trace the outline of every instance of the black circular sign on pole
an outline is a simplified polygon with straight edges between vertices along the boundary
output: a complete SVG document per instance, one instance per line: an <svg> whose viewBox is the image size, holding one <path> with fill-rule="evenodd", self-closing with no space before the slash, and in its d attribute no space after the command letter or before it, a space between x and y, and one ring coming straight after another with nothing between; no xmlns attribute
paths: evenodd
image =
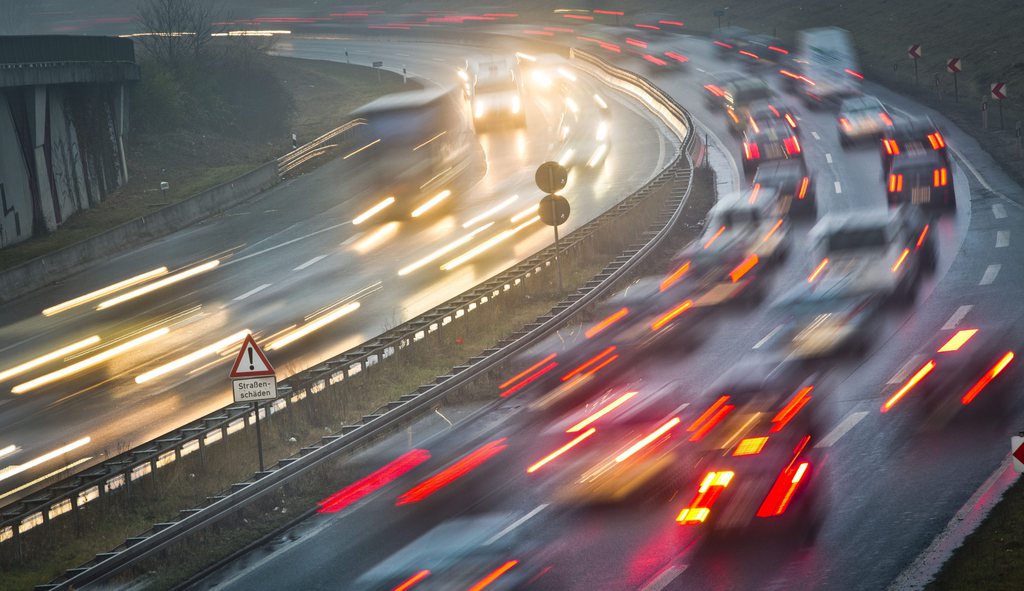
<svg viewBox="0 0 1024 591"><path fill-rule="evenodd" d="M547 194L555 194L566 186L568 175L568 170L557 162L550 161L542 164L537 170L535 174L535 180L536 184L541 191Z"/></svg>
<svg viewBox="0 0 1024 591"><path fill-rule="evenodd" d="M538 209L538 214L542 222L547 225L556 227L563 224L568 219L570 212L570 205L567 199L559 195L550 194L543 197L540 201Z"/></svg>

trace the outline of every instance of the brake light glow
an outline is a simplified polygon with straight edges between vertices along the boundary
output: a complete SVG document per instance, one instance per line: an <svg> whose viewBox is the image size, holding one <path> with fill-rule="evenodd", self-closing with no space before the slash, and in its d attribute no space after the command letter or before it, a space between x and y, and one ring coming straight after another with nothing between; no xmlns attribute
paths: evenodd
<svg viewBox="0 0 1024 591"><path fill-rule="evenodd" d="M320 507L318 513L332 513L337 512L380 489L429 459L431 455L427 450L419 449L414 449L409 451L367 476L340 490L318 503Z"/></svg>
<svg viewBox="0 0 1024 591"><path fill-rule="evenodd" d="M933 150L938 150L944 148L946 145L942 136L939 132L935 132L927 136Z"/></svg>
<svg viewBox="0 0 1024 591"><path fill-rule="evenodd" d="M407 492L398 497L396 505L403 505L417 502L425 499L481 465L488 460L507 448L505 437L486 444L457 461L450 466L418 484Z"/></svg>
<svg viewBox="0 0 1024 591"><path fill-rule="evenodd" d="M714 41L714 44L727 49L733 49L733 46L727 43L720 41L715 40L717 41Z"/></svg>
<svg viewBox="0 0 1024 591"><path fill-rule="evenodd" d="M481 591L499 578L518 564L519 560L510 560L490 573L467 590L468 591Z"/></svg>
<svg viewBox="0 0 1024 591"><path fill-rule="evenodd" d="M768 439L767 435L762 437L746 438L741 440L734 451L733 456L757 455L761 452Z"/></svg>
<svg viewBox="0 0 1024 591"><path fill-rule="evenodd" d="M413 587L413 586L427 577L431 574L431 570L422 570L417 573L397 586L391 591L406 591Z"/></svg>
<svg viewBox="0 0 1024 591"><path fill-rule="evenodd" d="M864 76L860 73L847 68L845 72L859 79L864 79Z"/></svg>
<svg viewBox="0 0 1024 591"><path fill-rule="evenodd" d="M659 66L666 66L667 62L659 58L649 54L646 54L642 57L649 62Z"/></svg>
<svg viewBox="0 0 1024 591"><path fill-rule="evenodd" d="M705 522L710 513L710 510L721 493L729 485L735 474L731 471L721 471L717 472L709 472L702 482L695 497L688 508L683 509L677 517L677 522L685 525Z"/></svg>
<svg viewBox="0 0 1024 591"><path fill-rule="evenodd" d="M798 140L795 136L784 138L784 144L787 154L794 155L801 153L801 147Z"/></svg>
<svg viewBox="0 0 1024 591"><path fill-rule="evenodd" d="M782 54L787 56L790 52L786 49L775 46L768 46L768 49Z"/></svg>
<svg viewBox="0 0 1024 591"><path fill-rule="evenodd" d="M689 61L689 58L673 51L665 51L664 55L681 63L685 63Z"/></svg>
<svg viewBox="0 0 1024 591"><path fill-rule="evenodd" d="M744 152L746 160L755 160L760 158L759 146L755 143L748 143L744 142Z"/></svg>
<svg viewBox="0 0 1024 591"><path fill-rule="evenodd" d="M660 30L660 27L654 25L644 24L635 24L634 26L638 28L654 30Z"/></svg>
<svg viewBox="0 0 1024 591"><path fill-rule="evenodd" d="M880 112L879 117L883 122L886 126L893 127L893 122L891 118L888 114L884 112Z"/></svg>
<svg viewBox="0 0 1024 591"><path fill-rule="evenodd" d="M692 300L686 300L681 303L658 318L651 326L652 330L657 331L689 309L693 304Z"/></svg>
<svg viewBox="0 0 1024 591"><path fill-rule="evenodd" d="M664 292L678 281L690 269L690 261L686 261L662 281L659 288L659 292Z"/></svg>
<svg viewBox="0 0 1024 591"><path fill-rule="evenodd" d="M885 148L887 155L894 156L899 154L900 152L899 146L897 141L892 139L883 139L883 147Z"/></svg>
<svg viewBox="0 0 1024 591"><path fill-rule="evenodd" d="M881 412L887 412L904 396L935 368L936 364L934 360L930 360L915 373L906 384L902 387L891 397L885 403L881 408Z"/></svg>
<svg viewBox="0 0 1024 591"><path fill-rule="evenodd" d="M615 345L609 347L582 364L572 371L561 378L561 381L564 382L585 371L593 366L607 356L612 354L616 349ZM598 366L595 370L603 366L603 364ZM613 358L618 356L614 355Z"/></svg>
<svg viewBox="0 0 1024 591"><path fill-rule="evenodd" d="M840 118L839 121L840 124L847 132L852 131L852 126L849 120L845 118Z"/></svg>
<svg viewBox="0 0 1024 591"><path fill-rule="evenodd" d="M890 174L889 179L889 193L897 193L903 190L903 174Z"/></svg>
<svg viewBox="0 0 1024 591"><path fill-rule="evenodd" d="M892 267L891 270L895 274L908 256L910 251L909 248L905 248L902 252L898 259Z"/></svg>
<svg viewBox="0 0 1024 591"><path fill-rule="evenodd" d="M556 367L559 363L552 361L535 372L531 375L510 388L500 393L500 397L508 397L536 380Z"/></svg>
<svg viewBox="0 0 1024 591"><path fill-rule="evenodd" d="M704 244L703 249L708 249L718 238L725 230L725 226L723 224L716 232L711 239Z"/></svg>
<svg viewBox="0 0 1024 591"><path fill-rule="evenodd" d="M919 249L923 244L929 230L930 224L926 224L923 229L916 243L915 250Z"/></svg>
<svg viewBox="0 0 1024 591"><path fill-rule="evenodd" d="M755 183L752 188L750 195L748 199L748 203L755 204L761 188L761 183Z"/></svg>
<svg viewBox="0 0 1024 591"><path fill-rule="evenodd" d="M610 15L617 16L624 16L624 11L615 11L609 10L595 9L593 12L596 14Z"/></svg>
<svg viewBox="0 0 1024 591"><path fill-rule="evenodd" d="M542 467L565 453L596 432L596 428L592 427L532 465L527 469L527 473L533 473Z"/></svg>
<svg viewBox="0 0 1024 591"><path fill-rule="evenodd" d="M947 186L948 182L947 170L944 166L943 168L935 169L933 171L933 187Z"/></svg>
<svg viewBox="0 0 1024 591"><path fill-rule="evenodd" d="M982 377L962 398L962 405L968 405L995 377L999 375L1014 358L1014 354L1012 351L1007 353L987 372Z"/></svg>
<svg viewBox="0 0 1024 591"><path fill-rule="evenodd" d="M802 462L793 469L791 465L782 471L757 512L757 516L763 518L781 515L786 511L800 483L806 475L809 468L809 462Z"/></svg>
<svg viewBox="0 0 1024 591"><path fill-rule="evenodd" d="M536 369L542 366L556 357L558 353L552 353L520 373L501 384L498 388L503 389L514 383L523 377L532 372Z"/></svg>
<svg viewBox="0 0 1024 591"><path fill-rule="evenodd" d="M957 351L973 337L978 331L978 329L962 329L956 333L939 348L937 352L941 353Z"/></svg>
<svg viewBox="0 0 1024 591"><path fill-rule="evenodd" d="M665 434L678 425L682 420L678 417L673 417L654 431L635 443L615 458L616 463L620 463L624 461Z"/></svg>
<svg viewBox="0 0 1024 591"><path fill-rule="evenodd" d="M659 24L670 25L680 27L684 26L684 23L680 21L660 20L659 19Z"/></svg>
<svg viewBox="0 0 1024 591"><path fill-rule="evenodd" d="M730 279L733 283L736 283L754 267L759 263L759 257L755 254L751 254L731 271L729 275Z"/></svg>
<svg viewBox="0 0 1024 591"><path fill-rule="evenodd" d="M793 130L797 128L797 124L791 114L787 113L784 116L784 118Z"/></svg>
<svg viewBox="0 0 1024 591"><path fill-rule="evenodd" d="M776 232L782 225L784 220L780 218L763 239L762 242L763 243L767 242Z"/></svg>
<svg viewBox="0 0 1024 591"><path fill-rule="evenodd" d="M573 433L578 432L622 405L639 393L634 391L625 394L620 397L566 430L566 433Z"/></svg>
<svg viewBox="0 0 1024 591"><path fill-rule="evenodd" d="M810 393L813 389L813 386L807 386L797 392L789 402L776 415L772 420L774 424L770 431L772 433L778 432L788 424L796 415L811 399Z"/></svg>
<svg viewBox="0 0 1024 591"><path fill-rule="evenodd" d="M724 92L721 88L716 85L712 84L704 84L704 88L710 92L715 96L720 97L724 96Z"/></svg>
<svg viewBox="0 0 1024 591"><path fill-rule="evenodd" d="M642 48L647 48L648 44L644 41L628 37L625 40L626 43L630 45Z"/></svg>
<svg viewBox="0 0 1024 591"><path fill-rule="evenodd" d="M801 199L801 200L805 198L809 184L809 177L805 176L802 181L796 198Z"/></svg>
<svg viewBox="0 0 1024 591"><path fill-rule="evenodd" d="M629 309L625 307L622 308L599 322L585 332L585 337L589 339L598 334L608 327L627 315L629 314Z"/></svg>
<svg viewBox="0 0 1024 591"><path fill-rule="evenodd" d="M694 431L688 441L697 442L704 438L708 432L724 419L726 415L734 409L734 405L725 404L719 408L706 422Z"/></svg>
<svg viewBox="0 0 1024 591"><path fill-rule="evenodd" d="M759 56L751 52L743 50L740 50L739 53L746 56L759 60L760 58Z"/></svg>
<svg viewBox="0 0 1024 591"><path fill-rule="evenodd" d="M782 70L779 70L780 74L798 80L800 80L802 77L799 75L784 69L780 69Z"/></svg>
<svg viewBox="0 0 1024 591"><path fill-rule="evenodd" d="M829 260L826 256L821 262L814 270L807 280L808 283L813 283L820 274L826 267L829 261Z"/></svg>

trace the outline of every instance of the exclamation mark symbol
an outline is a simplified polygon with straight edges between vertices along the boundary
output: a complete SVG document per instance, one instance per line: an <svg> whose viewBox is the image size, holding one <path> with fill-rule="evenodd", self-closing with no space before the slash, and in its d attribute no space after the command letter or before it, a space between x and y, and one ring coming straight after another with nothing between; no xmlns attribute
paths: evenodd
<svg viewBox="0 0 1024 591"><path fill-rule="evenodd" d="M253 350L250 346L247 350L248 355L249 359L249 370L252 371L255 369L254 364Z"/></svg>

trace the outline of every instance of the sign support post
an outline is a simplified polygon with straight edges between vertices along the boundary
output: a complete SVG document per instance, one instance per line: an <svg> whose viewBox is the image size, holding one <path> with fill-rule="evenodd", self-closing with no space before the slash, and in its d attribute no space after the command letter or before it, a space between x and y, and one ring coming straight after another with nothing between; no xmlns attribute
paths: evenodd
<svg viewBox="0 0 1024 591"><path fill-rule="evenodd" d="M560 239L557 225L553 226L555 245L555 254L558 282L558 287L559 293L564 292L563 283L563 279L560 256ZM552 219L557 219L556 202L553 198L550 204L550 210Z"/></svg>
<svg viewBox="0 0 1024 591"><path fill-rule="evenodd" d="M253 401L253 408L255 416L255 423L257 443L258 452L259 472L265 472L261 432L260 420L259 401Z"/></svg>
<svg viewBox="0 0 1024 591"><path fill-rule="evenodd" d="M259 403L263 400L273 400L277 397L276 384L276 373L263 352L253 338L251 334L247 334L230 372L229 376L232 380L232 389L235 402L252 402L255 422L259 469L261 473L265 471L264 457L263 453Z"/></svg>
<svg viewBox="0 0 1024 591"><path fill-rule="evenodd" d="M560 256L560 240L558 226L566 221L570 212L569 202L563 197L555 194L566 186L568 177L568 170L557 162L550 161L540 165L535 174L535 182L539 189L548 195L541 199L537 210L542 222L553 227L555 242L555 256L558 280L558 289L560 293L564 290Z"/></svg>
<svg viewBox="0 0 1024 591"><path fill-rule="evenodd" d="M919 70L918 61L922 56L921 44L913 44L908 48L907 53L910 58L914 61L915 71L915 85L919 85Z"/></svg>

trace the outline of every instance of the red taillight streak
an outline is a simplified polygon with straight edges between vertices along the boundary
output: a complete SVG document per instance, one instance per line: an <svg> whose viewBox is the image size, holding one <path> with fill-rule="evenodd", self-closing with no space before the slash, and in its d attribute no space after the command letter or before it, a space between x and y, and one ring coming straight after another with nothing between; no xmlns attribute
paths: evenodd
<svg viewBox="0 0 1024 591"><path fill-rule="evenodd" d="M584 440L592 435L596 432L596 428L592 427L576 437L564 445L535 463L527 469L527 473L533 473L580 443Z"/></svg>
<svg viewBox="0 0 1024 591"><path fill-rule="evenodd" d="M826 267L829 261L829 258L824 258L818 266L814 270L807 280L808 283L813 283L814 281Z"/></svg>
<svg viewBox="0 0 1024 591"><path fill-rule="evenodd" d="M505 391L500 394L501 397L508 397L536 380L556 367L559 363L555 362L551 362L527 378L518 383L514 386Z"/></svg>
<svg viewBox="0 0 1024 591"><path fill-rule="evenodd" d="M567 381L573 377L587 370L591 366L597 363L602 358L612 353L617 349L615 345L609 347L585 362L568 374L564 375L561 379L562 382Z"/></svg>
<svg viewBox="0 0 1024 591"><path fill-rule="evenodd" d="M642 58L656 65L662 66L666 66L668 63L661 59L649 54L645 54Z"/></svg>
<svg viewBox="0 0 1024 591"><path fill-rule="evenodd" d="M656 25L642 24L635 24L634 26L638 28L654 30L660 30L660 27L654 26Z"/></svg>
<svg viewBox="0 0 1024 591"><path fill-rule="evenodd" d="M788 113L784 116L784 118L790 126L791 128L795 129L797 128L797 124L793 117Z"/></svg>
<svg viewBox="0 0 1024 591"><path fill-rule="evenodd" d="M884 139L883 142L883 146L885 147L887 154L891 156L898 155L900 152L898 143L894 140L890 139Z"/></svg>
<svg viewBox="0 0 1024 591"><path fill-rule="evenodd" d="M340 490L318 503L320 506L319 513L333 513L339 511L378 490L429 459L432 455L426 450L414 449L409 451L367 476Z"/></svg>
<svg viewBox="0 0 1024 591"><path fill-rule="evenodd" d="M783 69L779 71L782 75L795 79L800 80L801 76L784 69Z"/></svg>
<svg viewBox="0 0 1024 591"><path fill-rule="evenodd" d="M620 11L614 11L599 9L595 9L593 12L596 14L610 15L617 16L624 16L624 12Z"/></svg>
<svg viewBox="0 0 1024 591"><path fill-rule="evenodd" d="M686 300L681 303L657 319L651 326L652 330L657 331L680 315L691 307L693 304L692 300Z"/></svg>
<svg viewBox="0 0 1024 591"><path fill-rule="evenodd" d="M681 63L685 63L689 61L687 57L672 51L665 51L664 55Z"/></svg>
<svg viewBox="0 0 1024 591"><path fill-rule="evenodd" d="M616 354L608 358L598 365L588 371L580 377L583 378L591 376L595 374L606 366L618 359L620 355Z"/></svg>
<svg viewBox="0 0 1024 591"><path fill-rule="evenodd" d="M544 27L545 30L557 32L569 33L573 33L574 29L566 27Z"/></svg>
<svg viewBox="0 0 1024 591"><path fill-rule="evenodd" d="M846 131L850 131L852 130L852 126L847 118L840 118L839 120L840 124Z"/></svg>
<svg viewBox="0 0 1024 591"><path fill-rule="evenodd" d="M745 55L754 59L758 59L759 61L760 57L759 56L751 52L743 50L738 51L741 55Z"/></svg>
<svg viewBox="0 0 1024 591"><path fill-rule="evenodd" d="M645 42L632 38L627 37L625 40L626 43L630 45L642 48L646 48L648 44Z"/></svg>
<svg viewBox="0 0 1024 591"><path fill-rule="evenodd" d="M891 270L895 274L908 256L910 251L909 248L905 248L898 259L892 267Z"/></svg>
<svg viewBox="0 0 1024 591"><path fill-rule="evenodd" d="M505 437L484 445L433 476L421 482L398 498L396 505L403 505L417 502L425 499L468 473L502 451L507 448Z"/></svg>
<svg viewBox="0 0 1024 591"><path fill-rule="evenodd" d="M772 105L768 105L769 108L776 117L781 117L781 115L779 111Z"/></svg>
<svg viewBox="0 0 1024 591"><path fill-rule="evenodd" d="M718 473L714 472L710 472L706 476L699 488L697 494L687 508L684 508L677 517L677 522L684 524L702 522L706 519L708 511L711 509L723 490L727 487L732 477L732 472L729 477L723 484L714 484L718 479ZM692 510L698 510L693 517L689 517Z"/></svg>
<svg viewBox="0 0 1024 591"><path fill-rule="evenodd" d="M783 142L785 147L788 154L793 155L799 154L801 151L801 147L798 140L795 136L793 137L785 138Z"/></svg>
<svg viewBox="0 0 1024 591"><path fill-rule="evenodd" d="M953 352L958 350L972 338L978 331L978 329L962 329L957 332L936 351L940 353L947 352Z"/></svg>
<svg viewBox="0 0 1024 591"><path fill-rule="evenodd" d="M694 442L700 441L715 426L722 421L729 412L734 409L734 405L730 405L726 404L719 409L706 423L694 432L689 439L689 441Z"/></svg>
<svg viewBox="0 0 1024 591"><path fill-rule="evenodd" d="M393 589L392 591L406 591L411 588L417 583L421 581L431 574L431 571L427 570L422 570L417 573Z"/></svg>
<svg viewBox="0 0 1024 591"><path fill-rule="evenodd" d="M729 44L719 41L715 40L717 41L714 41L714 44L724 48L731 49L733 49L733 46Z"/></svg>
<svg viewBox="0 0 1024 591"><path fill-rule="evenodd" d="M933 150L938 150L946 146L944 140L939 132L935 132L927 136Z"/></svg>
<svg viewBox="0 0 1024 591"><path fill-rule="evenodd" d="M847 68L845 72L859 79L864 79L863 75L857 72Z"/></svg>
<svg viewBox="0 0 1024 591"><path fill-rule="evenodd" d="M552 353L541 360L503 383L499 387L499 389L503 389L516 382L525 376L553 359L557 356L557 353Z"/></svg>
<svg viewBox="0 0 1024 591"><path fill-rule="evenodd" d="M738 265L730 272L729 276L732 282L736 283L759 263L759 257L755 254L751 254L742 262Z"/></svg>
<svg viewBox="0 0 1024 591"><path fill-rule="evenodd" d="M930 224L926 224L923 229L916 243L915 250L920 249L924 242L926 236L929 230Z"/></svg>
<svg viewBox="0 0 1024 591"><path fill-rule="evenodd" d="M997 362L995 366L983 375L981 379L969 389L967 393L962 398L962 404L966 405L973 401L982 390L997 376L1002 372L1009 363L1014 359L1014 352L1008 352Z"/></svg>
<svg viewBox="0 0 1024 591"><path fill-rule="evenodd" d="M724 91L716 85L712 84L707 84L703 87L716 96L721 97L724 95Z"/></svg>
<svg viewBox="0 0 1024 591"><path fill-rule="evenodd" d="M467 590L468 591L481 591L499 578L508 571L517 565L519 561L517 560L510 560L490 573Z"/></svg>
<svg viewBox="0 0 1024 591"><path fill-rule="evenodd" d="M528 35L543 36L553 37L554 33L550 31L532 30L524 30L523 33Z"/></svg>
<svg viewBox="0 0 1024 591"><path fill-rule="evenodd" d="M786 510L809 467L809 462L801 462L794 471L789 466L782 471L758 510L756 516L764 518L782 515Z"/></svg>
<svg viewBox="0 0 1024 591"><path fill-rule="evenodd" d="M893 122L890 116L884 112L879 113L879 117L883 122L886 126L893 127Z"/></svg>
<svg viewBox="0 0 1024 591"><path fill-rule="evenodd" d="M809 177L804 176L802 181L797 197L802 200L805 196L809 185Z"/></svg>
<svg viewBox="0 0 1024 591"><path fill-rule="evenodd" d="M721 226L708 242L704 244L703 248L706 249L710 247L718 238L725 230L725 226Z"/></svg>
<svg viewBox="0 0 1024 591"><path fill-rule="evenodd" d="M766 235L762 241L762 243L767 242L776 232L782 225L784 220L780 218L776 223Z"/></svg>
<svg viewBox="0 0 1024 591"><path fill-rule="evenodd" d="M618 53L621 53L621 48L617 45L610 43L601 42L600 46L604 49Z"/></svg>
<svg viewBox="0 0 1024 591"><path fill-rule="evenodd" d="M784 55L788 55L789 51L785 49L775 46L768 46L768 49L782 54Z"/></svg>
<svg viewBox="0 0 1024 591"><path fill-rule="evenodd" d="M573 426L566 430L566 433L573 433L578 432L622 405L639 393L634 391L627 393L608 404Z"/></svg>
<svg viewBox="0 0 1024 591"><path fill-rule="evenodd" d="M902 191L903 187L903 174L890 174L889 181L889 192L893 193L897 193Z"/></svg>
<svg viewBox="0 0 1024 591"><path fill-rule="evenodd" d="M756 203L761 187L760 183L755 183L751 191L750 195L748 199L748 203L752 204Z"/></svg>
<svg viewBox="0 0 1024 591"><path fill-rule="evenodd" d="M723 405L729 400L729 395L723 395L714 403L695 421L687 429L688 432L694 432L700 425L703 422L711 416Z"/></svg>
<svg viewBox="0 0 1024 591"><path fill-rule="evenodd" d="M807 386L796 393L790 401L786 405L772 420L774 424L770 431L772 433L780 431L812 398L809 394L813 390L813 386Z"/></svg>
<svg viewBox="0 0 1024 591"><path fill-rule="evenodd" d="M687 261L674 271L661 282L659 289L660 292L663 292L676 283L690 268L690 261Z"/></svg>
<svg viewBox="0 0 1024 591"><path fill-rule="evenodd" d="M948 182L947 169L944 167L942 168L933 170L933 187L947 186Z"/></svg>
<svg viewBox="0 0 1024 591"><path fill-rule="evenodd" d="M887 412L904 396L926 376L935 368L936 364L934 360L930 360L915 373L908 382L895 393L881 408L881 412Z"/></svg>
<svg viewBox="0 0 1024 591"><path fill-rule="evenodd" d="M595 18L591 16L582 15L564 14L563 17L565 18L579 20L586 20L591 21Z"/></svg>
<svg viewBox="0 0 1024 591"><path fill-rule="evenodd" d="M583 36L577 36L577 39L583 41L598 44L604 43L603 41L591 37Z"/></svg>
<svg viewBox="0 0 1024 591"><path fill-rule="evenodd" d="M641 450L678 425L682 420L678 417L674 417L634 444L615 458L616 463L621 463Z"/></svg>
<svg viewBox="0 0 1024 591"><path fill-rule="evenodd" d="M600 333L602 331L622 318L629 314L629 308L624 307L605 318L585 332L585 337L589 339Z"/></svg>
<svg viewBox="0 0 1024 591"><path fill-rule="evenodd" d="M756 143L744 143L744 153L747 160L755 160L760 158L759 148Z"/></svg>
<svg viewBox="0 0 1024 591"><path fill-rule="evenodd" d="M669 25L681 27L684 26L684 23L680 21L658 20L659 24Z"/></svg>

